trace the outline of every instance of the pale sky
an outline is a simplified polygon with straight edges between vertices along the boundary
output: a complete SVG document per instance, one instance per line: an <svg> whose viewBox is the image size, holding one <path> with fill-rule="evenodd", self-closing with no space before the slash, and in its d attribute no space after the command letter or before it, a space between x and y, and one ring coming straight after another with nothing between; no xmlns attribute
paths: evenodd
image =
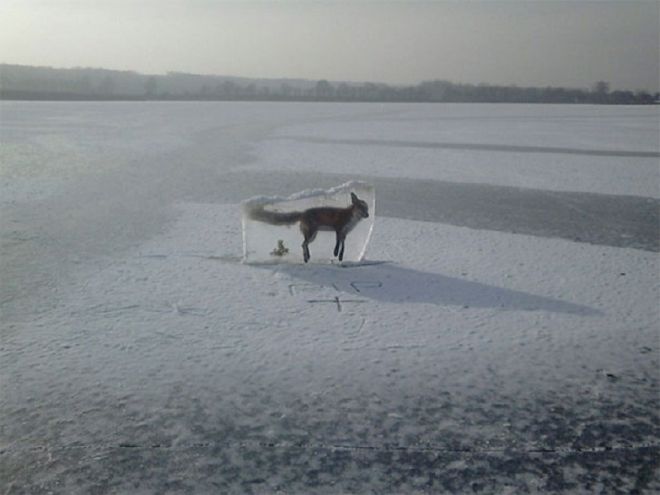
<svg viewBox="0 0 660 495"><path fill-rule="evenodd" d="M267 1L155 0L0 0L0 63L65 67L98 67L152 73L179 72L273 78L281 77L414 84L424 80L443 79L459 82L544 86L591 87L597 80L609 81L612 88L659 91L660 0L643 1L631 0L566 0L358 1L271 0Z"/></svg>

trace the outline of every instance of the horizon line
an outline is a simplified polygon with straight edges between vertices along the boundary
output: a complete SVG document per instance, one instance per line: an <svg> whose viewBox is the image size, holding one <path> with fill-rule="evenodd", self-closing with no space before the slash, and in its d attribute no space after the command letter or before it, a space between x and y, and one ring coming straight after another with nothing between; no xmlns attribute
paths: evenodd
<svg viewBox="0 0 660 495"><path fill-rule="evenodd" d="M457 81L441 77L419 80L409 83L393 83L375 80L331 79L321 77L317 78L286 76L252 76L184 71L171 69L164 72L143 72L137 69L119 69L97 66L68 66L36 65L21 63L15 63L0 61L0 66L13 66L29 68L60 70L66 71L71 70L92 70L127 73L150 77L165 77L172 74L178 74L204 77L233 79L275 81L297 81L313 83L324 81L332 83L358 84L375 84L401 88L417 86L429 82L446 82L457 85L476 86L513 87L522 89L529 88L559 88L577 90L591 90L596 83L603 82L610 84L607 80L601 79L592 83L591 87L564 85L559 86L544 84L530 85L513 82L502 83L479 81L481 82L471 82ZM628 88L610 88L610 91L617 91L646 92L653 94L660 92L660 82L656 89L637 88L633 90Z"/></svg>

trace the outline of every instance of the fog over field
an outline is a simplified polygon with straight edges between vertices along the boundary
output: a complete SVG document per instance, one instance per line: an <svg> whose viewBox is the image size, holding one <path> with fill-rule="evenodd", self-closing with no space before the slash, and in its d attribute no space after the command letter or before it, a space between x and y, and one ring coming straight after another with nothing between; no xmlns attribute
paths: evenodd
<svg viewBox="0 0 660 495"><path fill-rule="evenodd" d="M298 79L414 85L423 81L448 80L461 83L545 87L590 88L596 81L607 81L613 90L647 91L652 94L660 91L659 72L660 7L656 0L556 1L552 0L392 1L366 1L268 0L264 1L158 0L98 0L92 3L82 0L4 0L0 5L0 63L68 68L85 67L135 71L156 75L171 72L276 79Z"/></svg>

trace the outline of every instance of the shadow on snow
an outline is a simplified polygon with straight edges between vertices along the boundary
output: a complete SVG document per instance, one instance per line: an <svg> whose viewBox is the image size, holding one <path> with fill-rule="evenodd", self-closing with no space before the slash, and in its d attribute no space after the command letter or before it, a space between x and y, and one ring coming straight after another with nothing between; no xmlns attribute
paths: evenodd
<svg viewBox="0 0 660 495"><path fill-rule="evenodd" d="M353 298L358 297L391 303L423 303L482 308L499 308L507 310L522 310L531 311L538 310L585 316L602 315L600 311L581 305L519 291L443 275L411 269L387 262L364 262L355 264L333 265L254 265L284 273L313 285L327 287L334 287L337 291L349 294Z"/></svg>

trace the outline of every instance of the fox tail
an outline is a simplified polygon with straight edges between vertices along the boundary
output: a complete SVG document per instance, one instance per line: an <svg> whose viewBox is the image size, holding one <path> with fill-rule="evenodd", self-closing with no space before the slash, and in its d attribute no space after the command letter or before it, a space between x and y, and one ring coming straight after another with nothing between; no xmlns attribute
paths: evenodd
<svg viewBox="0 0 660 495"><path fill-rule="evenodd" d="M274 225L289 225L298 222L301 218L302 214L299 212L291 212L285 213L266 210L263 206L259 205L260 206L253 206L247 209L247 214L250 219Z"/></svg>

